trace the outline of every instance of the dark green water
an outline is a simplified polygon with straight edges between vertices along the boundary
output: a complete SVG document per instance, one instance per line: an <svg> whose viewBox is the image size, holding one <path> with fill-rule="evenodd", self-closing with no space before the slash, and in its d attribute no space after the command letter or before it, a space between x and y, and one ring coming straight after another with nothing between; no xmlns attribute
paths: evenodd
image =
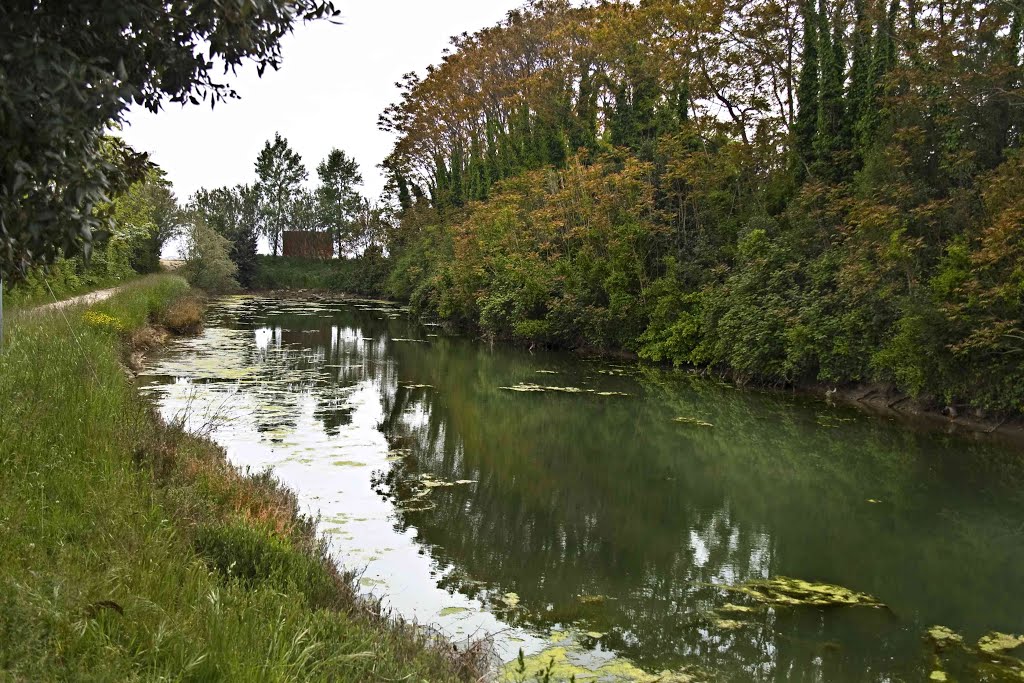
<svg viewBox="0 0 1024 683"><path fill-rule="evenodd" d="M203 336L177 342L151 362L144 381L167 417L186 411L193 427L210 424L234 463L256 469L270 466L320 515L341 561L366 570L362 585L408 617L435 624L457 639L493 632L505 660L550 649L567 672L593 670L643 680L636 670L685 672L702 680L914 681L942 668L952 680L1016 680L1007 670L985 669L984 658L957 648L938 657L923 636L936 623L960 632L969 646L988 631L1024 633L1024 453L992 440L918 429L848 409L776 394L741 391L679 373L487 346L421 325L396 310L374 304L307 302L240 297L215 303ZM720 588L779 575L835 584L875 596L889 607L764 607ZM522 393L501 389L521 383L592 389L594 393ZM756 608L723 624L721 608L731 602ZM448 487L423 484L464 480Z"/></svg>

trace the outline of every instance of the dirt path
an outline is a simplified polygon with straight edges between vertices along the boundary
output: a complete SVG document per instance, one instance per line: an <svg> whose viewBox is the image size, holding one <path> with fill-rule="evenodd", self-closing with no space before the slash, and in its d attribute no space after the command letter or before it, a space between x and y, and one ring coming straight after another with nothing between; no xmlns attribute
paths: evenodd
<svg viewBox="0 0 1024 683"><path fill-rule="evenodd" d="M109 298L120 290L124 285L91 292L55 302L39 306L34 311L43 312L58 310L78 305L90 305L104 300Z"/></svg>

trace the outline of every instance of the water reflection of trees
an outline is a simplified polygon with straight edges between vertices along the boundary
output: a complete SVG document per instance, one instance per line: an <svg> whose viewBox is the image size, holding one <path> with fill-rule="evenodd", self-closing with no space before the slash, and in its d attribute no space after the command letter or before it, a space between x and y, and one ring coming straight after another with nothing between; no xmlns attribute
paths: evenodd
<svg viewBox="0 0 1024 683"><path fill-rule="evenodd" d="M316 308L257 300L226 315L233 325L258 331L245 361L255 368L250 387L262 405L281 408L256 417L267 432L294 423L301 397L314 397L314 417L332 434L353 418L347 392L368 382L378 391L384 416L380 427L395 448L411 448L411 456L392 468L390 484L428 472L437 479L474 479L477 485L435 490L430 511L403 514L402 525L418 527L418 537L437 560L454 568L441 582L466 594L518 592L522 604L507 619L540 628L575 623L606 633L602 644L655 668L697 661L741 679L832 680L915 676L921 628L939 622L970 632L1015 627L1021 605L1011 567L1024 567L1019 498L992 481L1020 481L1020 463L998 449L858 419L851 413L779 397L737 391L672 373L649 371L636 378L600 375L601 366L550 355L529 356L442 337L425 344L396 342L390 338L423 338L415 323L345 306ZM794 575L874 593L893 606L893 611L770 611L734 632L714 627L711 612L729 599L712 586L771 575ZM497 388L522 381L592 386L631 393L630 398L508 393ZM714 423L708 428L675 423L680 415ZM562 374L539 376L535 370L547 367ZM605 600L581 601L578 596L607 596Z"/></svg>
<svg viewBox="0 0 1024 683"><path fill-rule="evenodd" d="M653 371L632 388L643 400L501 392L497 387L534 372L536 361L456 342L439 342L430 354L402 355L398 366L437 388L420 396L400 389L391 397L384 432L416 445L405 476L424 471L440 479L480 479L474 488L444 490L434 494L435 509L405 516L437 558L456 567L446 582L469 593L476 589L463 579L485 580L496 592L517 591L524 607L509 618L541 626L578 622L608 634L602 643L657 666L697 660L753 678L876 678L912 674L922 628L935 621L969 629L1014 628L1020 601L1008 596L1007 567L1024 566L1022 544L999 543L997 529L1020 538L1018 513L962 489L965 479L991 491L994 482L969 464L976 458L1002 472L1014 469L996 449L860 420L853 414L773 396L742 393ZM779 573L838 583L883 596L895 612L795 612L766 615L752 627L726 632L709 626L708 613L726 600L710 583L733 583ZM604 382L584 368L564 368L558 383ZM714 428L687 427L672 421L688 415L716 424ZM426 419L412 424L404 418L417 400ZM601 603L581 603L580 594L614 597ZM967 512L951 524L945 512L950 506Z"/></svg>

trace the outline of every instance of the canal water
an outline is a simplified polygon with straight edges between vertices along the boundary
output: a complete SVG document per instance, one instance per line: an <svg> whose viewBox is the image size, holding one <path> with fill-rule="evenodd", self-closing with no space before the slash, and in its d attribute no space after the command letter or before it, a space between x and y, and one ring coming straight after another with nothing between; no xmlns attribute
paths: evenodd
<svg viewBox="0 0 1024 683"><path fill-rule="evenodd" d="M371 301L317 301L241 296L214 301L203 334L175 341L151 360L140 381L165 415L212 434L235 465L255 471L271 468L319 521L342 565L360 572L360 587L408 619L435 626L456 641L492 636L509 680L531 679L544 666L556 680L896 681L911 680L1020 680L1019 648L977 645L987 633L1024 633L1024 453L990 439L943 433L787 395L742 390L685 373L484 344L421 323L397 305ZM944 626L957 635L936 644L935 626Z"/></svg>

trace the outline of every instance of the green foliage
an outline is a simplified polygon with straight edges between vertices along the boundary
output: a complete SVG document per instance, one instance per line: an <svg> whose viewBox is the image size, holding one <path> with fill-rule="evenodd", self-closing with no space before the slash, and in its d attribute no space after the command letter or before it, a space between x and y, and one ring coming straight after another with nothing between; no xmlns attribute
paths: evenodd
<svg viewBox="0 0 1024 683"><path fill-rule="evenodd" d="M152 166L143 179L133 184L124 192L116 196L113 202L114 235L116 239L128 241L131 245L130 262L132 270L141 274L157 272L160 268L160 257L163 246L180 231L181 216L176 198L162 170Z"/></svg>
<svg viewBox="0 0 1024 683"><path fill-rule="evenodd" d="M203 221L230 242L229 256L237 268L237 280L242 287L251 287L254 281L256 269L259 218L259 200L256 188L241 184L234 187L224 187L211 190L201 189L191 198L187 210Z"/></svg>
<svg viewBox="0 0 1024 683"><path fill-rule="evenodd" d="M325 261L296 258L264 256L258 257L252 288L259 290L310 290L372 295L384 294L386 279L390 270L388 261L378 254L366 254L362 256Z"/></svg>
<svg viewBox="0 0 1024 683"><path fill-rule="evenodd" d="M814 8L813 0L803 0L801 4L801 14L803 25L802 54L800 75L797 90L798 113L794 126L795 139L793 143L795 169L794 173L798 179L805 176L808 168L814 160L814 146L820 115L820 55L818 47L820 22Z"/></svg>
<svg viewBox="0 0 1024 683"><path fill-rule="evenodd" d="M402 83L401 101L384 112L382 125L399 136L387 165L401 210L388 232L389 291L421 309L494 337L561 346L631 349L652 360L712 368L741 380L780 384L884 382L934 402L964 403L1015 414L1024 409L1022 349L1020 150L1024 132L1024 8L1018 3L925 2L808 0L801 2L715 0L694 4L656 0L574 8L563 2L532 2L496 27L459 38L444 63ZM565 140L584 152L564 156Z"/></svg>
<svg viewBox="0 0 1024 683"><path fill-rule="evenodd" d="M316 168L320 183L316 191L317 208L320 223L332 233L340 255L351 253L354 249L357 237L356 218L362 204L362 199L355 188L363 182L357 162L335 147Z"/></svg>
<svg viewBox="0 0 1024 683"><path fill-rule="evenodd" d="M193 546L195 552L226 579L236 580L249 588L270 588L304 596L309 606L315 609L332 606L338 596L336 577L325 571L320 557L297 551L288 538L279 534L272 528L255 526L243 520L232 520L225 523L201 525L194 533Z"/></svg>
<svg viewBox="0 0 1024 683"><path fill-rule="evenodd" d="M194 217L187 231L187 239L183 272L193 286L210 293L220 293L236 291L239 287L237 279L238 268L230 257L231 242L212 228L200 217Z"/></svg>
<svg viewBox="0 0 1024 683"><path fill-rule="evenodd" d="M280 40L299 22L337 16L332 3L316 0L223 3L209 2L170 5L154 0L129 0L117 3L40 3L29 0L13 0L0 6L0 120L4 129L0 146L0 279L24 276L32 267L90 251L94 238L101 238L110 226L110 217L98 208L115 192L144 177L147 157L108 140L103 132L120 121L132 103L157 111L164 101L183 103L208 99L214 103L236 95L218 76L252 60L260 71L280 64Z"/></svg>
<svg viewBox="0 0 1024 683"><path fill-rule="evenodd" d="M611 161L587 167L574 159L563 172L535 171L497 185L488 202L473 204L462 222L452 228L450 240L437 240L433 230L424 227L422 240L407 248L391 277L392 293L407 296L421 309L478 326L491 337L536 341L563 346L590 346L607 349L631 345L643 328L646 254L657 234L645 220L653 209L653 195L644 182L649 166L632 160L620 170ZM423 261L434 266L428 271L422 270Z"/></svg>
<svg viewBox="0 0 1024 683"><path fill-rule="evenodd" d="M308 178L308 173L300 157L279 133L275 133L274 141L267 140L254 165L258 179L255 187L259 198L259 212L262 231L268 237L273 255L280 255L282 232L303 227L296 219L296 205L301 196L301 184Z"/></svg>

